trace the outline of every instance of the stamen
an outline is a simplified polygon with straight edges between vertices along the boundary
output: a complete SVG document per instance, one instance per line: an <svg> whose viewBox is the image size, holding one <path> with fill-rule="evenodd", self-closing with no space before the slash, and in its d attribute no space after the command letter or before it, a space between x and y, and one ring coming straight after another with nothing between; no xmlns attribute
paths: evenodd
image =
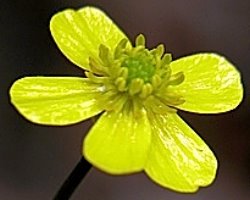
<svg viewBox="0 0 250 200"><path fill-rule="evenodd" d="M185 101L181 96L176 95L174 96L170 94L164 96L162 95L163 96L158 96L158 97L164 104L172 106L175 106L183 104Z"/></svg>
<svg viewBox="0 0 250 200"><path fill-rule="evenodd" d="M105 76L107 75L107 71L108 71L106 67L102 66L95 61L92 57L89 57L89 62L90 70L92 73L100 75Z"/></svg>
<svg viewBox="0 0 250 200"><path fill-rule="evenodd" d="M128 39L125 38L121 40L118 44L115 49L114 55L114 59L118 59L122 54L123 53L126 46L128 42Z"/></svg>
<svg viewBox="0 0 250 200"><path fill-rule="evenodd" d="M154 55L154 56L159 58L159 60L162 56L165 50L164 46L165 45L161 44L159 45L154 49L149 52Z"/></svg>
<svg viewBox="0 0 250 200"><path fill-rule="evenodd" d="M105 109L109 111L111 111L120 112L124 106L125 102L126 102L128 97L126 96L128 95L122 94L124 95L113 96L115 97L111 99L107 102L109 103L105 105Z"/></svg>
<svg viewBox="0 0 250 200"><path fill-rule="evenodd" d="M134 79L133 79L130 84L129 87L129 94L132 96L140 92L142 88L144 83L142 79L138 78Z"/></svg>
<svg viewBox="0 0 250 200"><path fill-rule="evenodd" d="M111 60L110 56L110 52L109 50L105 45L101 44L100 43L99 50L99 56L100 58L106 66L109 66L110 64L110 60Z"/></svg>
<svg viewBox="0 0 250 200"><path fill-rule="evenodd" d="M127 79L128 75L128 69L124 67L123 67L119 69L119 73L118 76L120 77L124 77L122 78Z"/></svg>
<svg viewBox="0 0 250 200"><path fill-rule="evenodd" d="M118 91L123 92L127 90L126 84L126 80L122 77L118 77L115 81L115 85L117 86Z"/></svg>
<svg viewBox="0 0 250 200"><path fill-rule="evenodd" d="M184 80L184 76L183 72L178 72L178 73L171 75L171 76L168 83L170 85L177 85L181 84Z"/></svg>
<svg viewBox="0 0 250 200"><path fill-rule="evenodd" d="M151 82L154 89L156 89L161 85L162 81L161 77L157 74L156 74L152 77L152 81Z"/></svg>
<svg viewBox="0 0 250 200"><path fill-rule="evenodd" d="M146 44L145 38L143 34L140 34L136 37L135 44L136 47L141 46L145 47L145 42Z"/></svg>
<svg viewBox="0 0 250 200"><path fill-rule="evenodd" d="M100 77L96 76L91 72L86 71L84 72L87 78L89 78L92 82L100 84L100 83L104 84L106 81L107 83L109 78L107 77Z"/></svg>
<svg viewBox="0 0 250 200"><path fill-rule="evenodd" d="M141 92L139 96L140 98L144 99L150 95L152 93L153 89L151 84L147 83L143 85Z"/></svg>
<svg viewBox="0 0 250 200"><path fill-rule="evenodd" d="M163 57L162 56L164 53L165 49L163 44L159 44L161 45L158 45L156 49L157 49L157 54L159 57Z"/></svg>
<svg viewBox="0 0 250 200"><path fill-rule="evenodd" d="M120 73L120 68L121 70L120 64L121 63L117 62L114 61L110 67L108 69L108 75L109 75L111 79L115 79L115 78L119 77Z"/></svg>
<svg viewBox="0 0 250 200"><path fill-rule="evenodd" d="M135 118L140 118L141 116L143 111L142 108L143 107L140 101L141 100L137 98L133 98L135 99L132 101L133 111L133 113Z"/></svg>
<svg viewBox="0 0 250 200"><path fill-rule="evenodd" d="M146 107L151 109L152 111L156 113L163 114L169 112L173 113L176 112L176 109L172 108L168 106L162 102L157 98L156 98L151 95L152 96L150 96L146 99L145 104Z"/></svg>
<svg viewBox="0 0 250 200"><path fill-rule="evenodd" d="M116 98L117 94L118 93L114 90L107 90L106 92L102 93L99 94L99 96L98 94L96 98L98 98L98 106L103 109L106 109L110 107L109 105L111 101L112 101Z"/></svg>
<svg viewBox="0 0 250 200"><path fill-rule="evenodd" d="M162 68L166 68L164 67L167 66L171 63L172 59L172 58L171 54L164 54L164 55L162 59Z"/></svg>

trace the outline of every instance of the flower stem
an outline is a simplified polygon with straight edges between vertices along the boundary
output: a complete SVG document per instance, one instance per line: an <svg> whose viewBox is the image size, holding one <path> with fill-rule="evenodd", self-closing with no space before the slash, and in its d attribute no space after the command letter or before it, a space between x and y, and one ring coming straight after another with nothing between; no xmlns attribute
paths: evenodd
<svg viewBox="0 0 250 200"><path fill-rule="evenodd" d="M53 200L68 200L71 196L76 188L80 183L90 169L92 165L87 161L86 161L84 157L80 157L82 158L80 160L71 173L67 178L55 196Z"/></svg>

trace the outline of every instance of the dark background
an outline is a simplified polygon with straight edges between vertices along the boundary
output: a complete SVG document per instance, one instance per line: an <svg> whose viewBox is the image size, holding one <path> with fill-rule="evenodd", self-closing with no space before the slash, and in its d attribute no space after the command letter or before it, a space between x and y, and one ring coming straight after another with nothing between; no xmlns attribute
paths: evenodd
<svg viewBox="0 0 250 200"><path fill-rule="evenodd" d="M58 11L68 7L79 8L85 5L95 5L105 10L132 40L139 33L144 33L147 37L149 47L153 47L159 43L164 43L168 51L172 52L175 58L197 52L210 51L220 53L230 59L238 68L242 74L245 91L245 97L243 103L234 111L219 115L200 115L185 113L179 113L202 136L215 152L220 164L217 178L212 186L200 190L195 194L180 194L160 187L151 182L143 173L127 176L110 176L93 168L79 187L72 199L99 200L153 200L248 200L250 195L250 155L249 112L250 37L250 0L211 0L207 1L193 0L186 1L176 0L115 0L95 0L91 1L77 0L53 0L27 1L0 0L0 115L0 200L26 199L45 200L51 198L80 157L82 139L90 126L90 122L84 122L76 125L64 127L57 127L37 126L23 119L9 103L8 90L13 81L21 77L29 75L81 75L82 71L69 62L59 51L52 39L48 28L50 17Z"/></svg>

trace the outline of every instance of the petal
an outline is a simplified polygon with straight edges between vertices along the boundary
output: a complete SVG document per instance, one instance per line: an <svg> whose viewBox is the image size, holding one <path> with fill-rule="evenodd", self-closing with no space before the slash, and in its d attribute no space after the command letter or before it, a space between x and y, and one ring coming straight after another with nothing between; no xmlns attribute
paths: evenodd
<svg viewBox="0 0 250 200"><path fill-rule="evenodd" d="M69 77L26 77L16 81L12 86L10 90L11 102L24 117L35 123L51 125L66 125L76 123L97 114L101 112L100 108L96 104L95 95L99 94L98 87L97 85L90 84L87 79L83 78Z"/></svg>
<svg viewBox="0 0 250 200"><path fill-rule="evenodd" d="M65 10L54 15L51 20L50 25L50 29L53 37L56 43L65 56L75 64L84 69L89 69L89 58L90 56L96 60L96 62L100 62L98 55L99 55L98 49L100 44L102 44L108 47L113 50L120 41L122 39L126 37L122 31L116 26L112 20L107 17L105 13L98 9L93 7L85 7L77 11L69 9Z"/></svg>
<svg viewBox="0 0 250 200"><path fill-rule="evenodd" d="M87 135L84 141L83 149L83 153L87 160L91 163L96 167L102 170L112 174L121 174L135 172L143 170L143 169L147 156L151 138L151 130L149 122L145 111L138 117L134 116L131 112L126 112L124 111L119 113L115 112L108 112L104 113Z"/></svg>
<svg viewBox="0 0 250 200"><path fill-rule="evenodd" d="M183 110L200 113L214 113L225 112L233 109L239 105L242 100L243 96L243 87L242 87L240 75L236 68L228 61L225 58L215 54L204 53L190 56L179 59L171 63L171 67L174 73L182 71L184 72L185 78L184 82L177 86L173 86L170 90L184 97L185 103L175 107Z"/></svg>
<svg viewBox="0 0 250 200"><path fill-rule="evenodd" d="M214 179L216 174L217 162L215 157L210 149L198 135L176 114L167 114L165 115L155 115L150 120L152 127L152 143L150 151L149 149L148 161L146 164L145 170L149 177L159 184L165 187L181 192L193 192L197 190L199 186L208 186Z"/></svg>

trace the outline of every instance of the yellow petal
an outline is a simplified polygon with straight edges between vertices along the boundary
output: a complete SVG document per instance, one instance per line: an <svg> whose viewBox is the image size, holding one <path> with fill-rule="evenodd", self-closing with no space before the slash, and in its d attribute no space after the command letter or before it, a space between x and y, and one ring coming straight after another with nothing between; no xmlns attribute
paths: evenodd
<svg viewBox="0 0 250 200"><path fill-rule="evenodd" d="M82 78L64 77L26 77L16 81L12 86L10 90L11 102L25 118L35 123L50 125L66 125L76 123L90 117L94 116L102 111L96 104L95 96L100 93L99 90L99 86L94 84L90 84L87 79Z"/></svg>
<svg viewBox="0 0 250 200"><path fill-rule="evenodd" d="M98 56L99 52L98 50L100 44L107 46L112 52L121 39L126 38L125 34L123 33L105 13L98 9L93 7L85 7L77 11L70 9L65 10L54 15L51 20L50 25L50 29L53 37L56 43L65 56L75 64L84 69L89 69L89 57L94 58L97 63L101 61Z"/></svg>
<svg viewBox="0 0 250 200"><path fill-rule="evenodd" d="M240 75L236 68L228 61L225 58L215 54L210 53L204 53L185 57L177 60L171 63L171 67L174 73L182 71L185 77L184 82L177 86L170 87L170 92L174 92L179 95L182 95L186 103L176 106L176 107L183 110L188 111L200 113L216 113L225 112L233 109L239 105L242 100L243 96L243 87L242 87Z"/></svg>
<svg viewBox="0 0 250 200"><path fill-rule="evenodd" d="M148 119L144 110L139 117L134 116L132 112L128 112L124 111L119 113L113 111L104 113L97 122L87 135L84 141L83 149L83 153L86 159L96 167L102 170L112 174L122 174L135 172L140 171L143 169L147 156L148 150L150 143L151 134L151 130Z"/></svg>
<svg viewBox="0 0 250 200"><path fill-rule="evenodd" d="M148 161L146 164L145 170L151 179L162 186L181 192L193 192L197 190L199 186L208 186L214 179L216 174L217 162L215 157L210 149L198 135L176 114L169 114L171 113L163 115L154 115L150 120L152 127L152 140L151 149L149 150Z"/></svg>

